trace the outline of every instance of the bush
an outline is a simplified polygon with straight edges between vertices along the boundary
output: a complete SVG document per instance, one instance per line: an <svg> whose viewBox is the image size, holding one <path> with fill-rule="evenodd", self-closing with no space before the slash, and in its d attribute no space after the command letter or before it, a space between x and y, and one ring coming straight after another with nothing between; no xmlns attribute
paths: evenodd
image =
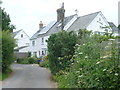
<svg viewBox="0 0 120 90"><path fill-rule="evenodd" d="M0 32L1 33L2 33L2 72L5 72L5 74L14 60L13 58L14 54L13 55L15 44L15 40L14 39L8 32ZM0 39L1 39L1 38L0 37Z"/></svg>
<svg viewBox="0 0 120 90"><path fill-rule="evenodd" d="M71 59L73 62L69 71L67 72L63 72L67 74L63 74L62 76L58 75L57 78L56 78L59 84L59 88L116 88L120 87L119 81L120 83L119 77L118 79L119 71L120 67L118 67L118 62L119 62L117 49L117 43L114 41L112 41L112 43L109 47L108 45L110 44L97 41L99 38L99 36L94 36L94 35L88 38L84 37L84 39L81 39L82 41L81 45L77 44L76 47L75 55Z"/></svg>
<svg viewBox="0 0 120 90"><path fill-rule="evenodd" d="M41 61L39 65L42 67L49 68L49 61L46 55L45 57L45 61Z"/></svg>
<svg viewBox="0 0 120 90"><path fill-rule="evenodd" d="M17 61L18 64L29 64L28 59L26 58L18 58Z"/></svg>
<svg viewBox="0 0 120 90"><path fill-rule="evenodd" d="M28 58L26 59L28 59L28 63L31 64L35 63L35 62L34 58L30 57Z"/></svg>
<svg viewBox="0 0 120 90"><path fill-rule="evenodd" d="M74 53L75 49L74 48L76 41L76 34L73 33L75 32L71 32L61 31L61 32L51 35L47 42L48 42L48 49L49 55L48 53L49 65L52 73L54 74L58 72L60 71L58 70L63 70L67 67L70 67L71 62L70 60L71 58Z"/></svg>

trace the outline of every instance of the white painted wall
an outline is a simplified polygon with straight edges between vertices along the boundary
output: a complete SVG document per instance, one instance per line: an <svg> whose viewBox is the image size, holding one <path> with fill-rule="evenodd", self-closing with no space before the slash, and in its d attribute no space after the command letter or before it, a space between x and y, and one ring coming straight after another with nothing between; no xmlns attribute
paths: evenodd
<svg viewBox="0 0 120 90"><path fill-rule="evenodd" d="M41 54L42 56L42 51L45 53L46 52L42 50L44 49L46 48L47 50L47 44L46 40L48 40L49 36L44 36L46 37L39 37L35 39L30 40L30 51L33 57L35 55L32 53L37 52L37 56L38 58ZM35 41L35 45L33 47L32 42L33 41ZM44 43L42 43L42 38L44 38Z"/></svg>
<svg viewBox="0 0 120 90"><path fill-rule="evenodd" d="M100 28L100 26L105 27L105 26L109 26L109 25L106 19L101 12L100 12L89 25L87 28L87 30L92 30L93 32L97 31L101 32L105 32L104 29ZM112 29L109 29L110 34L112 31ZM100 25L100 23L101 23L101 24Z"/></svg>
<svg viewBox="0 0 120 90"><path fill-rule="evenodd" d="M16 40L17 47L26 46L30 46L28 44L30 43L30 39L28 35L22 30L13 38L16 39ZM23 35L23 37L20 36Z"/></svg>

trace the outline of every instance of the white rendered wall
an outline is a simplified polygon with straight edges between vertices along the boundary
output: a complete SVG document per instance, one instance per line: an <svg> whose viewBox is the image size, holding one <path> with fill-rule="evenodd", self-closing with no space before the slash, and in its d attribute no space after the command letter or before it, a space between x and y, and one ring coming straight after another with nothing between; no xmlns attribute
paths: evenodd
<svg viewBox="0 0 120 90"><path fill-rule="evenodd" d="M22 30L13 38L16 39L17 47L25 46L29 46L28 45L30 42L29 36ZM23 34L23 37L21 37L21 34ZM27 45L27 43L28 43L28 44Z"/></svg>
<svg viewBox="0 0 120 90"><path fill-rule="evenodd" d="M87 30L92 30L93 32L97 31L102 32L106 32L104 31L105 29L100 28L100 26L105 27L105 26L109 26L109 25L106 19L103 15L102 13L99 13L89 25L87 28ZM112 29L108 29L111 30L108 32L112 32Z"/></svg>

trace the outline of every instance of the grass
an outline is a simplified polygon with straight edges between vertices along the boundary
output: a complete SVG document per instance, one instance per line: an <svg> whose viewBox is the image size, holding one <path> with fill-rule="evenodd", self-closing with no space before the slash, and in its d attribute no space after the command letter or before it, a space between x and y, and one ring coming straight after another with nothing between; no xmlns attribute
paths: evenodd
<svg viewBox="0 0 120 90"><path fill-rule="evenodd" d="M12 70L10 68L7 73L0 73L0 81L4 80L9 77L9 76L12 72Z"/></svg>

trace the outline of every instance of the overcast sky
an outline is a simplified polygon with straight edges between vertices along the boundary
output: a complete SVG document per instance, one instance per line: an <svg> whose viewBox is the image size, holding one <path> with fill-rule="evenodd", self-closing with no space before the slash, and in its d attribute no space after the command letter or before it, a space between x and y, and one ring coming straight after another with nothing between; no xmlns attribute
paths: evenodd
<svg viewBox="0 0 120 90"><path fill-rule="evenodd" d="M100 11L102 11L103 15L106 17L107 21L113 22L117 27L118 25L118 1L120 1L120 0L2 0L2 8L5 8L5 10L10 16L12 22L10 22L16 26L16 30L15 31L22 29L31 37L39 28L39 22L42 21L44 25L47 25L49 22L57 19L57 15L56 10L60 7L62 2L64 2L65 7L64 5L66 11L65 12L65 16L69 16L75 14L75 12L76 8L79 12L78 13L79 16L81 16L92 13Z"/></svg>

